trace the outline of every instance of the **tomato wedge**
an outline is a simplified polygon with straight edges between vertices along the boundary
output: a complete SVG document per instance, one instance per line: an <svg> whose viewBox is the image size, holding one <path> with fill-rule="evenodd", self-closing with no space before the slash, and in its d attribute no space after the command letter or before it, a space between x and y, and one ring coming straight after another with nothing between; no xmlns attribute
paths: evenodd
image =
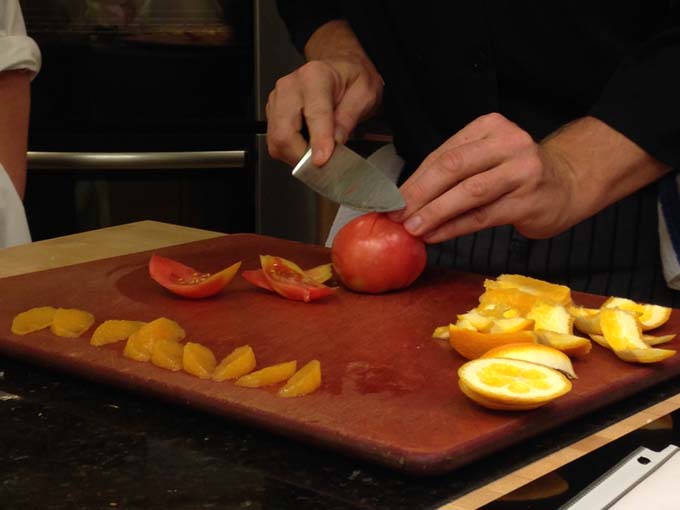
<svg viewBox="0 0 680 510"><path fill-rule="evenodd" d="M312 301L333 294L336 288L329 287L311 277L308 273L301 269L298 265L291 261L280 257L268 255L261 255L260 259L262 268L260 272L270 289L289 299L306 302ZM254 271L244 278L256 285L266 288L261 285L262 281L259 276L253 275L259 271Z"/></svg>
<svg viewBox="0 0 680 510"><path fill-rule="evenodd" d="M332 277L332 263L327 263L311 268L307 270L303 270L305 274L314 280L319 283L324 283ZM257 269L255 270L245 270L241 273L242 277L252 284L270 291L275 291L269 284L262 269Z"/></svg>
<svg viewBox="0 0 680 510"><path fill-rule="evenodd" d="M204 273L171 259L153 253L149 263L149 273L152 279L168 290L180 296L192 299L197 299L212 296L218 293L234 278L240 267L241 260L223 270L213 274L209 273Z"/></svg>

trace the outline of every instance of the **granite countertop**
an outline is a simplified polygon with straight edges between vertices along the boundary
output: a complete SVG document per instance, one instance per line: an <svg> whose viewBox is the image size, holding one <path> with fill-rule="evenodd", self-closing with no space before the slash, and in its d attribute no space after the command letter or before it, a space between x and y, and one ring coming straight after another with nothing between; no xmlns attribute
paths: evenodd
<svg viewBox="0 0 680 510"><path fill-rule="evenodd" d="M679 378L618 404L443 476L416 478L359 461L191 409L173 406L0 356L0 423L2 479L0 498L5 509L23 508L66 509L225 509L264 508L289 509L402 509L435 508L458 496L638 410L680 391ZM598 476L597 467L620 458L603 448L588 456L599 454L600 461L588 460L585 468L575 469L577 481L572 480L572 492ZM676 426L664 431L663 442L680 436ZM641 441L639 435L626 438L634 449ZM622 440L610 444L614 450Z"/></svg>

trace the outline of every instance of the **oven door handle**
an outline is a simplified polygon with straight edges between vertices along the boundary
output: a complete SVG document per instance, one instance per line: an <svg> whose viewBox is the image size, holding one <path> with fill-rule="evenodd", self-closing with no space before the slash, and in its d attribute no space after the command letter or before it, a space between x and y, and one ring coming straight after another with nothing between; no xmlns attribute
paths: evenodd
<svg viewBox="0 0 680 510"><path fill-rule="evenodd" d="M29 169L52 170L145 170L245 168L246 150L229 150L227 151L196 151L174 152L58 152L28 151L27 156Z"/></svg>

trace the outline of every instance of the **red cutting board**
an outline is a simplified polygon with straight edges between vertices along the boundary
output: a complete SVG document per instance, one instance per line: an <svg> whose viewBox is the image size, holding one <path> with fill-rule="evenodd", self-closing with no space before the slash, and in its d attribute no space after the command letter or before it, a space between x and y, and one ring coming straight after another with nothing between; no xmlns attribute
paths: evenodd
<svg viewBox="0 0 680 510"><path fill-rule="evenodd" d="M456 371L463 361L446 343L430 338L434 328L454 320L456 315L474 307L482 290L483 276L430 269L409 290L374 296L340 290L333 296L314 303L294 302L254 287L238 276L219 296L194 302L173 296L147 277L149 251L0 280L0 352L98 381L212 412L412 473L439 473L453 469L671 377L680 373L680 354L652 367L624 363L598 345L583 360L573 360L579 378L569 394L537 410L521 412L489 411L471 402L458 389ZM289 400L276 396L276 388L255 389L241 388L229 382L216 383L123 358L123 343L98 348L88 345L89 332L79 339L57 338L47 331L17 337L9 332L13 315L32 307L45 305L80 308L96 314L95 326L105 319L132 319L148 321L164 315L179 322L187 332L187 339L209 346L219 359L246 342L253 347L260 367L296 358L300 366L314 357L322 362L323 384L316 393ZM242 259L244 269L259 268L258 254L272 254L290 258L305 268L330 261L325 248L254 235L238 234L156 250L203 271L215 271ZM675 310L669 322L657 333L680 332L680 311ZM602 297L574 294L577 304L599 306ZM668 347L679 348L677 339Z"/></svg>

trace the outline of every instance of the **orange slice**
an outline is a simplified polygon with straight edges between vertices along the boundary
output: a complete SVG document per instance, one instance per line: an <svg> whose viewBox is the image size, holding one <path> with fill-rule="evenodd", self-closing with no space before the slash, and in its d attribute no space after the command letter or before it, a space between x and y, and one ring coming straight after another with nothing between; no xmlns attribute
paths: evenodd
<svg viewBox="0 0 680 510"><path fill-rule="evenodd" d="M483 358L470 361L462 365L458 370L459 382L462 391L472 399L483 405L497 409L521 410L534 408L545 404L569 392L572 386L569 380L560 372L551 368L522 360L489 358Z"/></svg>
<svg viewBox="0 0 680 510"><path fill-rule="evenodd" d="M554 348L539 344L521 343L517 344L509 344L494 348L486 352L480 359L487 358L498 358L520 360L526 361L534 363L558 370L571 379L576 379L577 377L570 359L566 354Z"/></svg>
<svg viewBox="0 0 680 510"><path fill-rule="evenodd" d="M216 360L212 351L208 348L198 343L192 342L187 342L183 349L182 366L183 370L190 374L203 379L207 379L211 378L216 366Z"/></svg>
<svg viewBox="0 0 680 510"><path fill-rule="evenodd" d="M526 276L517 274L503 274L489 283L488 287L485 281L485 286L487 289L510 288L517 289L528 294L535 296L540 300L562 305L567 306L571 304L571 290L567 286L556 284Z"/></svg>
<svg viewBox="0 0 680 510"><path fill-rule="evenodd" d="M11 327L11 333L18 335L23 335L44 329L48 327L52 324L54 316L56 312L56 308L49 306L36 307L20 313L16 315L13 319Z"/></svg>
<svg viewBox="0 0 680 510"><path fill-rule="evenodd" d="M295 373L297 365L297 361L291 361L269 366L243 376L236 380L235 384L240 386L254 388L271 385L285 381L291 377Z"/></svg>
<svg viewBox="0 0 680 510"><path fill-rule="evenodd" d="M278 392L278 395L282 397L295 397L309 394L313 392L321 386L321 366L319 360L311 360L295 373Z"/></svg>
<svg viewBox="0 0 680 510"><path fill-rule="evenodd" d="M53 334L61 337L76 338L80 336L91 327L95 319L94 315L86 311L77 309L70 309L58 308L55 313L50 328Z"/></svg>
<svg viewBox="0 0 680 510"><path fill-rule="evenodd" d="M132 359L136 361L145 362L149 361L151 357L154 343L153 339L146 338L139 335L139 330L131 335L127 340L123 351L123 355L128 358Z"/></svg>
<svg viewBox="0 0 680 510"><path fill-rule="evenodd" d="M162 339L154 342L151 357L151 363L159 367L174 371L180 371L183 367L183 357L184 345L183 345L176 341L168 339Z"/></svg>
<svg viewBox="0 0 680 510"><path fill-rule="evenodd" d="M465 358L470 359L476 359L492 348L511 343L537 343L536 335L532 332L526 330L513 333L482 333L475 331L468 330L451 325L449 329L449 342L452 348Z"/></svg>
<svg viewBox="0 0 680 510"><path fill-rule="evenodd" d="M141 321L119 320L106 320L97 327L93 333L90 340L90 345L99 346L128 339L131 335L140 329L146 323Z"/></svg>
<svg viewBox="0 0 680 510"><path fill-rule="evenodd" d="M256 360L254 352L250 345L244 345L235 349L227 356L223 359L215 369L211 379L218 382L230 379L236 379L251 372L256 367Z"/></svg>
<svg viewBox="0 0 680 510"><path fill-rule="evenodd" d="M573 334L573 325L574 319L569 313L566 307L549 303L544 301L537 301L527 315L527 318L534 320L534 329L553 331L558 333L569 334Z"/></svg>
<svg viewBox="0 0 680 510"><path fill-rule="evenodd" d="M541 330L535 330L539 343L556 349L564 353L568 356L572 356L579 357L584 356L590 352L592 348L592 343L589 339L575 335L559 333L551 331Z"/></svg>
<svg viewBox="0 0 680 510"><path fill-rule="evenodd" d="M641 325L642 330L646 331L657 328L665 323L669 320L672 310L671 308L653 304L639 303L626 298L614 297L609 297L602 306L604 308L617 308L638 314L638 319Z"/></svg>

